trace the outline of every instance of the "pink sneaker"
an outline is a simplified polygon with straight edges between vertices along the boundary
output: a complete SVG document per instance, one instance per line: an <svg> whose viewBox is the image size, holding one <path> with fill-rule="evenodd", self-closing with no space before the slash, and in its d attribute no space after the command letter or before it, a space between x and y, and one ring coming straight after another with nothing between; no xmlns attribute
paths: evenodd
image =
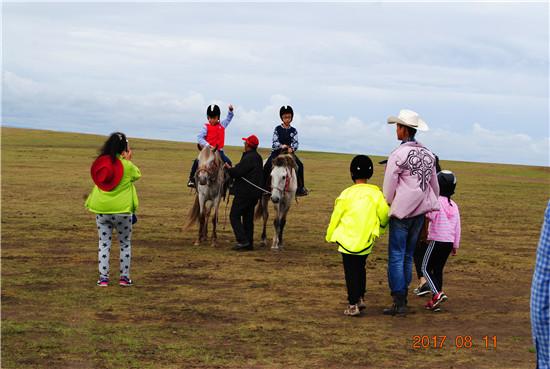
<svg viewBox="0 0 550 369"><path fill-rule="evenodd" d="M100 279L96 282L97 286L103 287L107 287L109 283L109 279L108 278L100 277Z"/></svg>
<svg viewBox="0 0 550 369"><path fill-rule="evenodd" d="M424 307L429 310L436 311L440 311L440 307L441 303L445 302L448 298L445 294L444 292L439 292L438 294L434 295L432 299L427 302Z"/></svg>
<svg viewBox="0 0 550 369"><path fill-rule="evenodd" d="M432 302L432 304L434 308L438 307L441 303L445 302L448 298L443 291L441 291L433 297Z"/></svg>
<svg viewBox="0 0 550 369"><path fill-rule="evenodd" d="M124 287L128 287L133 285L133 281L127 277L126 276L122 276L119 281L119 285Z"/></svg>

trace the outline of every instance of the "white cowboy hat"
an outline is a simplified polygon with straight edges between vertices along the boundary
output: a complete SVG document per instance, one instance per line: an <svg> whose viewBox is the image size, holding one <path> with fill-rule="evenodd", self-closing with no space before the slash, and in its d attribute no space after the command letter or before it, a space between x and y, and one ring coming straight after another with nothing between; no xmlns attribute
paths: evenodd
<svg viewBox="0 0 550 369"><path fill-rule="evenodd" d="M401 109L398 117L390 116L387 120L388 124L394 124L396 123L413 128L420 131L428 131L429 129L428 125L423 121L417 113L411 110L405 109Z"/></svg>

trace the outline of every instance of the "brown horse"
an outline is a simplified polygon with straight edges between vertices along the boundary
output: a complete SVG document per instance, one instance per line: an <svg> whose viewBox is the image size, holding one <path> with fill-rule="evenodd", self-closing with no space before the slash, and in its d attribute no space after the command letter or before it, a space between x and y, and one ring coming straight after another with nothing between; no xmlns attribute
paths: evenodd
<svg viewBox="0 0 550 369"><path fill-rule="evenodd" d="M256 209L255 218L263 217L262 245L266 246L266 225L268 217L268 202L270 197L274 205L275 212L274 227L274 234L271 249L275 251L280 251L283 247L283 232L286 222L286 217L291 205L294 200L297 187L296 164L292 155L288 154L282 154L273 159L273 165L271 173L271 197L263 195Z"/></svg>
<svg viewBox="0 0 550 369"><path fill-rule="evenodd" d="M214 212L212 219L213 230L212 231L212 246L215 246L217 238L216 229L218 218L218 210L221 199L225 197L225 185L226 179L223 160L216 148L204 147L200 152L198 158L198 168L195 175L196 193L193 206L188 215L189 219L186 229L198 222L199 227L198 237L194 244L197 247L200 243L207 240L207 227L209 218L213 209Z"/></svg>

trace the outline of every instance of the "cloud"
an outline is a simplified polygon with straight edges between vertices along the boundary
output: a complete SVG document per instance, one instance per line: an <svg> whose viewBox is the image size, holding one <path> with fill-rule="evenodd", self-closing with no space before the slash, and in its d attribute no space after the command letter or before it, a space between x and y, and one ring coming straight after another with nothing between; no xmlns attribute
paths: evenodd
<svg viewBox="0 0 550 369"><path fill-rule="evenodd" d="M38 128L53 129L105 134L115 130L121 130L134 137L145 137L195 141L196 135L205 121L205 107L212 102L199 92L189 92L184 95L151 92L143 95L94 94L86 95L62 93L57 89L17 75L6 70L3 75L4 100L6 104L2 125L29 126L25 112L31 108L42 113L33 123L41 122ZM469 125L469 129L459 132L431 124L431 131L419 134L418 139L424 143L444 160L457 160L548 165L549 137L542 134L536 138L522 132L490 129L476 122ZM343 119L333 116L317 114L304 114L297 108L293 124L298 130L302 150L360 153L385 156L391 152L398 143L395 136L395 127L379 120L367 121L354 116L348 116ZM266 105L259 109L236 104L235 118L227 130L226 142L231 145L241 145L241 138L253 133L259 136L262 147L270 147L274 127L279 124L279 109L281 105L292 104L291 98L277 93L270 98ZM222 115L226 114L228 101L214 100L222 109ZM88 114L86 121L80 118Z"/></svg>
<svg viewBox="0 0 550 369"><path fill-rule="evenodd" d="M464 133L460 133L436 128L426 136L425 142L432 150L440 155L442 159L452 159L459 158L466 161L524 164L550 166L549 152L550 148L550 138L542 134L536 138L521 132L489 129L478 123L473 123L470 130Z"/></svg>
<svg viewBox="0 0 550 369"><path fill-rule="evenodd" d="M483 4L381 3L348 4L203 4L199 3L75 4L5 4L3 18L3 124L104 133L118 128L143 137L194 140L208 104L219 103L223 111L228 103L236 105L237 115L228 132L228 143L241 145L240 138L257 131L263 144L270 141L273 128L279 121L279 106L292 103L296 111L295 125L299 129L303 149L385 154L395 146L394 133L384 119L406 107L420 112L434 130L425 137L433 146L454 159L536 163L548 163L540 155L548 146L548 34L547 4ZM522 147L533 159L512 149L499 151L501 146ZM482 148L469 147L473 141Z"/></svg>
<svg viewBox="0 0 550 369"><path fill-rule="evenodd" d="M18 98L18 97L29 98L37 95L43 92L44 88L39 84L29 78L20 77L14 73L7 71L3 72L3 88L8 91L4 91L11 97Z"/></svg>
<svg viewBox="0 0 550 369"><path fill-rule="evenodd" d="M166 56L177 57L171 62L178 61L194 60L196 62L207 62L212 60L214 55L222 55L230 61L253 63L261 61L254 53L251 47L245 43L234 44L228 43L223 39L211 37L185 37L158 35L153 35L137 31L127 32L108 30L97 28L89 28L87 29L78 29L68 32L68 35L74 42L116 50L130 59L134 56L147 56L151 60L162 59L166 62Z"/></svg>
<svg viewBox="0 0 550 369"><path fill-rule="evenodd" d="M418 139L445 160L527 164L549 166L550 138L543 134L536 138L521 132L488 129L478 123L473 123L463 132L445 129L432 125L431 131L418 133ZM396 139L395 126L389 125L384 121L367 121L351 116L341 121L333 116L313 115L304 115L297 113L293 123L299 133L302 150L361 153L384 156L388 155L399 143ZM239 112L235 119L239 127L239 132L258 132L263 146L269 146L273 127L279 122L275 121L271 129L262 128L258 131L257 120L272 121L277 117L276 111L279 105L268 105L251 120L246 112ZM228 130L228 135L235 135Z"/></svg>

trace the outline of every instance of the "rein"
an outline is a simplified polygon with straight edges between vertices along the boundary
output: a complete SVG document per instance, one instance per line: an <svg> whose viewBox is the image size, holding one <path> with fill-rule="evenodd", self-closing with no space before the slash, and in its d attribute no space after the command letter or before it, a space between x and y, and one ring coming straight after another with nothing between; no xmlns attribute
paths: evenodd
<svg viewBox="0 0 550 369"><path fill-rule="evenodd" d="M276 187L275 189L279 190L281 192L288 192L289 190L290 181L291 173L287 168L287 176L285 180L285 184L283 189ZM261 187L253 183L244 177L239 178L243 180L246 182L257 189L265 193L266 194L272 195L272 192L268 191Z"/></svg>
<svg viewBox="0 0 550 369"><path fill-rule="evenodd" d="M269 194L271 195L272 193L256 185L247 179L243 177L239 178L243 180L252 186L258 189L267 194Z"/></svg>
<svg viewBox="0 0 550 369"><path fill-rule="evenodd" d="M288 168L286 168L287 175L285 180L285 184L284 191L287 192L288 192L289 188L291 175L292 175Z"/></svg>

